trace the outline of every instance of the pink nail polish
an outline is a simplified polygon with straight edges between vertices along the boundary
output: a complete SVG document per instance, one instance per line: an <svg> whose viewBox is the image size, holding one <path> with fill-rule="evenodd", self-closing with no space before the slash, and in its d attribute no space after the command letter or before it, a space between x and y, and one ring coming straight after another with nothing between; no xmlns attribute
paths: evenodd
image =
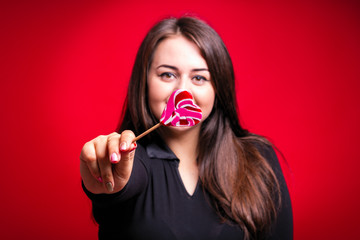
<svg viewBox="0 0 360 240"><path fill-rule="evenodd" d="M130 152L134 151L137 147L137 145L135 141L132 145L132 147L130 151Z"/></svg>
<svg viewBox="0 0 360 240"><path fill-rule="evenodd" d="M118 157L117 153L113 152L115 153L112 153L110 160L112 163L117 163L119 161L119 157Z"/></svg>
<svg viewBox="0 0 360 240"><path fill-rule="evenodd" d="M120 145L120 150L122 151L126 151L127 147L127 146L126 142L122 142Z"/></svg>
<svg viewBox="0 0 360 240"><path fill-rule="evenodd" d="M102 177L98 177L98 181L101 183L103 183Z"/></svg>

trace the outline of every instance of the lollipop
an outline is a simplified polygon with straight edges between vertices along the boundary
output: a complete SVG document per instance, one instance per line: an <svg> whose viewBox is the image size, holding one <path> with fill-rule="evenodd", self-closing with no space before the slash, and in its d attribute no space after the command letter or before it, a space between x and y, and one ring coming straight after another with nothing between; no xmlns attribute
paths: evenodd
<svg viewBox="0 0 360 240"><path fill-rule="evenodd" d="M160 119L160 123L165 126L193 126L200 122L202 117L202 113L201 108L194 103L191 93L182 89L174 91L170 97L168 102L164 110Z"/></svg>
<svg viewBox="0 0 360 240"><path fill-rule="evenodd" d="M191 93L183 89L178 89L172 93L162 114L160 119L160 123L157 124L143 133L138 136L133 140L134 142L138 140L142 137L159 127L160 125L167 126L174 126L178 127L185 126L193 126L200 122L202 115L202 111L200 107L195 104Z"/></svg>

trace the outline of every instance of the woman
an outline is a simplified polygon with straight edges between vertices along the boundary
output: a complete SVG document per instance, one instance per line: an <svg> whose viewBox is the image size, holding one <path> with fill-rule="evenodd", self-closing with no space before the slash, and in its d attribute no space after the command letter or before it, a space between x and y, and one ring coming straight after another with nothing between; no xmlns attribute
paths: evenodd
<svg viewBox="0 0 360 240"><path fill-rule="evenodd" d="M136 58L130 82L122 121L117 133L97 137L84 145L80 158L80 167L84 190L92 201L95 220L99 223L99 239L292 239L292 213L289 195L277 158L270 144L266 139L250 133L242 128L239 123L236 106L234 73L231 60L224 44L216 32L204 22L195 18L184 17L178 19L172 18L163 20L153 27L142 42ZM177 89L185 89L191 92L196 103L203 110L203 117L200 123L192 127L162 127L133 144L134 137L158 123L162 112L172 92Z"/></svg>

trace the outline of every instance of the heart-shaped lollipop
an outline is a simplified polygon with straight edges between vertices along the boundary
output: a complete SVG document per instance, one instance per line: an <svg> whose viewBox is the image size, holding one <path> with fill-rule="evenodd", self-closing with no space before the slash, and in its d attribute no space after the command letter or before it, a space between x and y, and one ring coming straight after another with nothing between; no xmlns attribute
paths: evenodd
<svg viewBox="0 0 360 240"><path fill-rule="evenodd" d="M195 104L191 93L184 89L180 89L173 92L169 99L160 119L160 123L165 126L193 126L200 122L202 115L202 111L200 107Z"/></svg>
<svg viewBox="0 0 360 240"><path fill-rule="evenodd" d="M160 125L167 126L193 126L199 123L202 118L202 111L200 107L194 103L194 99L189 91L182 89L178 89L172 93L162 114L160 119L160 123L157 124L143 133L137 136L133 141L134 142L138 140L142 137L159 127Z"/></svg>

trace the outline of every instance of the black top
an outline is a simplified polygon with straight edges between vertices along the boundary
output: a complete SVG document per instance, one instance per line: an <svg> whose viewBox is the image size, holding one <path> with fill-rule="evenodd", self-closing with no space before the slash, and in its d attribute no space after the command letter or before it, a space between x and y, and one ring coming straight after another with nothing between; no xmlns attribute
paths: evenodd
<svg viewBox="0 0 360 240"><path fill-rule="evenodd" d="M192 197L185 189L178 170L179 160L171 150L164 144L152 144L145 146L139 144L135 154L134 164L131 176L127 184L120 192L112 194L92 194L83 187L86 193L93 203L93 215L99 226L99 239L156 239L160 240L179 239L189 240L194 239L200 240L225 239L243 239L243 232L238 226L222 222L210 204L208 193L203 189L200 180ZM288 190L276 155L272 148L262 153L272 166L279 181L282 193L282 205L277 218L272 227L273 231L267 239L292 239L293 232L292 211Z"/></svg>

